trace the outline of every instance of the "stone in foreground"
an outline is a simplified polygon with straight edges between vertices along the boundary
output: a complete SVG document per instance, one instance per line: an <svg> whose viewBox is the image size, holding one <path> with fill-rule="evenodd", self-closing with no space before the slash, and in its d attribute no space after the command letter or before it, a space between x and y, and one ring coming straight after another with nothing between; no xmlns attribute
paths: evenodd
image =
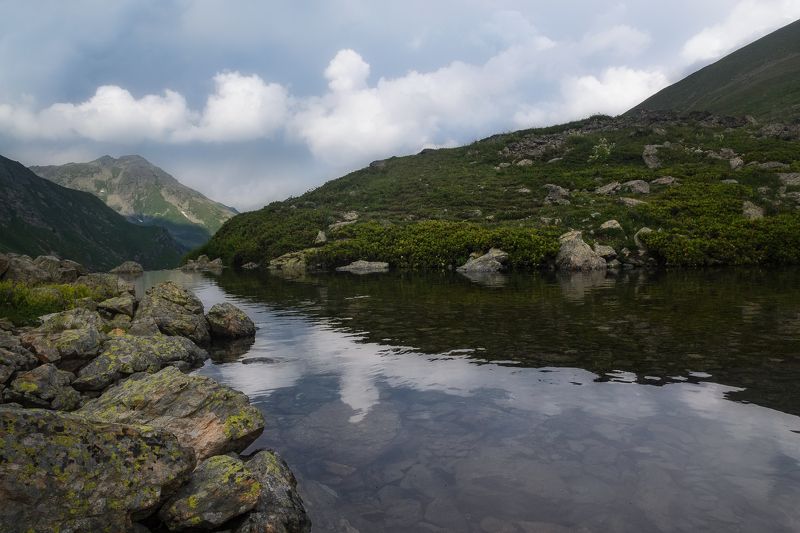
<svg viewBox="0 0 800 533"><path fill-rule="evenodd" d="M198 344L204 345L210 341L209 327L203 312L203 305L195 295L171 281L167 281L149 289L140 304L134 319L134 324L142 320L153 319L160 331L166 335L173 335L186 337Z"/></svg>
<svg viewBox="0 0 800 533"><path fill-rule="evenodd" d="M236 338L251 337L255 335L256 329L252 320L241 310L235 306L229 303L218 303L211 307L206 317L211 329L212 336L216 337L231 338Z"/></svg>
<svg viewBox="0 0 800 533"><path fill-rule="evenodd" d="M470 257L466 263L457 268L457 271L466 273L471 272L498 272L505 269L509 257L507 253L499 249L491 248L488 253L474 257Z"/></svg>
<svg viewBox="0 0 800 533"><path fill-rule="evenodd" d="M347 272L355 274L366 274L387 272L389 269L389 264L385 262L373 262L362 260L358 260L345 266L337 267L335 271L342 272Z"/></svg>
<svg viewBox="0 0 800 533"><path fill-rule="evenodd" d="M607 268L606 261L585 242L580 231L572 231L563 235L559 238L560 248L556 258L556 265L559 270L574 271L580 271L603 270Z"/></svg>
<svg viewBox="0 0 800 533"><path fill-rule="evenodd" d="M193 528L212 529L252 509L259 500L261 484L241 460L224 455L211 457L200 463L192 475L189 483L180 489L159 511L159 516L171 531Z"/></svg>
<svg viewBox="0 0 800 533"><path fill-rule="evenodd" d="M101 396L85 404L78 413L93 419L133 424L144 424L169 431L174 434L182 445L194 449L198 460L232 451L241 452L260 435L264 427L264 420L260 411L249 404L248 398L242 393L221 385L206 377L185 375L171 365L155 374L135 374L116 386L109 389Z"/></svg>
<svg viewBox="0 0 800 533"><path fill-rule="evenodd" d="M7 533L58 531L66 532L129 531L132 527L132 515L141 518L153 513L161 501L184 482L196 464L191 450L181 447L173 435L158 429L97 422L73 415L36 409L0 408L0 493L2 497L0 508L0 530Z"/></svg>

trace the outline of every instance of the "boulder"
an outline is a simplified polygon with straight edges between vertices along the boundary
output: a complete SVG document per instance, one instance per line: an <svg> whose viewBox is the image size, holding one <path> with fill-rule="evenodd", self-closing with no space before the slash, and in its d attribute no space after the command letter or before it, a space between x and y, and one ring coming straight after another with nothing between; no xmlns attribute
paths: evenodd
<svg viewBox="0 0 800 533"><path fill-rule="evenodd" d="M529 167L534 165L533 161L529 159L522 159L515 163L517 167Z"/></svg>
<svg viewBox="0 0 800 533"><path fill-rule="evenodd" d="M800 173L780 173L778 175L779 179L783 185L788 186L800 186Z"/></svg>
<svg viewBox="0 0 800 533"><path fill-rule="evenodd" d="M61 265L63 269L70 269L75 271L78 276L84 276L89 274L89 270L84 266L72 260L65 259L61 261Z"/></svg>
<svg viewBox="0 0 800 533"><path fill-rule="evenodd" d="M265 450L257 453L246 462L246 466L255 476L261 485L261 491L255 507L235 529L235 533L260 533L264 532L281 533L310 533L311 523L305 510L303 502L297 490L297 481L285 461L275 452Z"/></svg>
<svg viewBox="0 0 800 533"><path fill-rule="evenodd" d="M4 392L4 401L17 403L29 407L39 407L67 411L75 410L80 406L81 400L80 393L70 386L75 377L72 373L60 370L52 364L45 364L27 372L19 373Z"/></svg>
<svg viewBox="0 0 800 533"><path fill-rule="evenodd" d="M187 479L195 464L192 451L181 447L177 439L168 432L150 427L136 427L114 423L103 423L68 414L37 409L0 408L0 492L4 501L0 508L0 530L7 532L48 531L128 531L132 529L132 515L141 518L153 513L161 501L175 490Z"/></svg>
<svg viewBox="0 0 800 533"><path fill-rule="evenodd" d="M299 276L305 273L307 269L307 265L306 260L308 252L304 249L303 251L291 252L278 257L270 261L268 268L272 271L277 271L288 276Z"/></svg>
<svg viewBox="0 0 800 533"><path fill-rule="evenodd" d="M101 331L105 324L102 318L95 312L82 308L77 308L53 314L38 327L22 334L20 338L22 345L35 354L40 361L54 363L60 368L72 371L78 368L96 356L99 352L105 336Z"/></svg>
<svg viewBox="0 0 800 533"><path fill-rule="evenodd" d="M643 227L635 233L634 238L634 242L637 247L641 250L646 250L646 246L643 242L642 237L649 234L653 232L653 230L647 227Z"/></svg>
<svg viewBox="0 0 800 533"><path fill-rule="evenodd" d="M678 180L671 176L663 176L658 178L651 181L651 185L668 186L678 185Z"/></svg>
<svg viewBox="0 0 800 533"><path fill-rule="evenodd" d="M595 191L596 194L608 195L613 194L619 191L622 185L617 181L612 182L597 188Z"/></svg>
<svg viewBox="0 0 800 533"><path fill-rule="evenodd" d="M604 233L608 233L623 232L623 228L617 220L613 219L605 222L600 225L599 230Z"/></svg>
<svg viewBox="0 0 800 533"><path fill-rule="evenodd" d="M76 279L74 278L71 280L62 280L61 265L61 260L57 257L48 255L46 256L40 256L33 260L34 265L41 270L45 271L48 275L49 281L59 283L73 281ZM69 275L65 274L66 279L70 277Z"/></svg>
<svg viewBox="0 0 800 533"><path fill-rule="evenodd" d="M126 261L109 271L115 274L119 274L138 275L144 272L142 265L134 261Z"/></svg>
<svg viewBox="0 0 800 533"><path fill-rule="evenodd" d="M100 300L103 300L127 294L135 294L134 288L133 284L120 278L120 277L114 274L102 273L94 273L79 277L76 281L77 284L84 285L88 287L96 298Z"/></svg>
<svg viewBox="0 0 800 533"><path fill-rule="evenodd" d="M788 164L776 161L768 161L770 162L765 162L757 164L759 169L768 170L784 170L790 168Z"/></svg>
<svg viewBox="0 0 800 533"><path fill-rule="evenodd" d="M743 201L742 212L743 216L750 220L756 220L764 218L764 209L750 201Z"/></svg>
<svg viewBox="0 0 800 533"><path fill-rule="evenodd" d="M388 272L389 268L389 264L385 262L374 262L362 260L352 262L348 265L335 268L337 272L347 272L355 274L367 274Z"/></svg>
<svg viewBox="0 0 800 533"><path fill-rule="evenodd" d="M134 296L127 293L120 296L105 300L97 304L97 308L110 314L110 315L121 314L133 317L136 303Z"/></svg>
<svg viewBox="0 0 800 533"><path fill-rule="evenodd" d="M457 270L462 273L493 272L497 272L504 270L509 258L508 254L502 250L496 248L492 248L485 254L481 255L477 254L473 254L464 265L459 266Z"/></svg>
<svg viewBox="0 0 800 533"><path fill-rule="evenodd" d="M259 264L258 264L254 262L248 262L244 264L243 264L241 268L245 270L253 270L259 268Z"/></svg>
<svg viewBox="0 0 800 533"><path fill-rule="evenodd" d="M745 166L744 165L744 160L740 157L735 157L731 159L730 158L729 163L731 170L738 170Z"/></svg>
<svg viewBox="0 0 800 533"><path fill-rule="evenodd" d="M12 376L15 372L29 370L35 367L39 363L34 354L22 346L18 338L14 336L8 331L0 331L0 385L6 383Z"/></svg>
<svg viewBox="0 0 800 533"><path fill-rule="evenodd" d="M632 180L622 184L622 188L627 191L636 194L650 194L650 185L646 181L640 180Z"/></svg>
<svg viewBox="0 0 800 533"><path fill-rule="evenodd" d="M143 372L154 373L169 365L182 364L189 368L199 366L208 358L207 352L185 337L166 336L159 334L148 337L143 337L123 334L112 337L104 343L101 353L78 372L78 377L72 385L79 390L103 390L115 382L134 373Z"/></svg>
<svg viewBox="0 0 800 533"><path fill-rule="evenodd" d="M320 230L319 230L314 242L315 245L324 244L328 241L327 237L324 231Z"/></svg>
<svg viewBox="0 0 800 533"><path fill-rule="evenodd" d="M645 145L643 151L642 158L646 166L651 169L655 169L660 167L661 165L660 159L658 157L658 150L662 145Z"/></svg>
<svg viewBox="0 0 800 533"><path fill-rule="evenodd" d="M586 243L582 240L582 233L579 231L572 231L562 235L559 239L560 247L556 257L556 265L559 270L576 271L586 271L607 269L606 261L598 254Z"/></svg>
<svg viewBox="0 0 800 533"><path fill-rule="evenodd" d="M187 484L179 489L164 505L159 512L159 517L171 531L194 528L205 529L213 529L250 510L258 503L262 488L261 484L241 460L224 455L218 455L206 459L199 464Z"/></svg>
<svg viewBox="0 0 800 533"><path fill-rule="evenodd" d="M570 201L567 199L570 195L570 191L557 185L551 184L547 184L542 187L549 191L543 203L550 205L569 205Z"/></svg>
<svg viewBox="0 0 800 533"><path fill-rule="evenodd" d="M210 326L212 337L234 338L251 337L255 335L256 329L252 320L241 310L235 306L229 303L218 303L211 308L206 316L206 318Z"/></svg>
<svg viewBox="0 0 800 533"><path fill-rule="evenodd" d="M205 345L210 341L209 327L203 312L203 305L195 295L170 280L148 289L136 312L134 323L144 319L153 319L161 332L167 335L174 335L187 337L198 344Z"/></svg>
<svg viewBox="0 0 800 533"><path fill-rule="evenodd" d="M109 389L98 398L88 402L78 411L81 415L101 421L113 421L132 424L143 424L166 430L174 434L182 445L193 449L198 460L232 451L240 452L255 440L263 431L264 421L261 411L250 405L245 394L219 384L210 378L184 374L174 367L169 366L154 374L135 374Z"/></svg>
<svg viewBox="0 0 800 533"><path fill-rule="evenodd" d="M618 199L622 204L629 208L634 208L646 204L647 202L641 200L625 197Z"/></svg>
<svg viewBox="0 0 800 533"><path fill-rule="evenodd" d="M608 262L615 259L617 254L614 248L610 246L595 243L593 247L594 252Z"/></svg>
<svg viewBox="0 0 800 533"><path fill-rule="evenodd" d="M38 267L34 263L28 256L8 255L8 265L3 279L34 285L53 281L49 272Z"/></svg>
<svg viewBox="0 0 800 533"><path fill-rule="evenodd" d="M186 264L181 266L181 270L188 271L206 271L217 272L223 269L224 267L221 257L210 261L207 255L201 255L195 260L189 259Z"/></svg>

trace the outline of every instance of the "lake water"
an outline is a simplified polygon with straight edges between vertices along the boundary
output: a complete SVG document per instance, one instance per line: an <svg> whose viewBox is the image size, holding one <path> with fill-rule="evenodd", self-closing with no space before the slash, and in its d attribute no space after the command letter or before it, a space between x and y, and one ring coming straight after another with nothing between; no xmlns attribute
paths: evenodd
<svg viewBox="0 0 800 533"><path fill-rule="evenodd" d="M220 276L171 272L147 273L144 285L171 278L196 292L206 306L227 300L243 308L260 328L254 344L215 349L215 359L197 371L245 392L264 413L268 428L254 446L276 448L292 466L316 531L368 532L383 531L532 532L601 531L800 531L800 272L726 270L561 277L541 274L470 280L454 274L327 275L289 281L266 274L226 273Z"/></svg>

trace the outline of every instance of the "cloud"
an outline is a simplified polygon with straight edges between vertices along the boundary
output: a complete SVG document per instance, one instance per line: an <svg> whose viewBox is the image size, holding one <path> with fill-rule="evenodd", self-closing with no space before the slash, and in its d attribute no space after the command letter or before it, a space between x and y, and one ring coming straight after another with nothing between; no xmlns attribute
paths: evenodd
<svg viewBox="0 0 800 533"><path fill-rule="evenodd" d="M704 29L688 40L683 47L681 55L688 64L716 59L744 44L765 35L776 28L789 23L800 17L800 3L796 0L742 0L735 5L722 22Z"/></svg>

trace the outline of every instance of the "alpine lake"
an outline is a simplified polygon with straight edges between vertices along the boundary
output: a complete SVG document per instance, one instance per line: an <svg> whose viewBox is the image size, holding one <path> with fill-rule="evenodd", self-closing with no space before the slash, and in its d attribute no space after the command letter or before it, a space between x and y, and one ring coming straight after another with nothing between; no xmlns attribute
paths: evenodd
<svg viewBox="0 0 800 533"><path fill-rule="evenodd" d="M199 274L174 271L149 272L139 279L137 291L169 278L194 291L207 307L225 300L241 307L259 327L254 343L212 347L213 358L197 371L246 393L263 412L268 426L254 446L279 450L293 469L316 531L365 532L517 532L800 531L800 270L728 270L601 273L566 276L546 273L498 275L470 279L454 273L330 274L287 279L264 273Z"/></svg>

